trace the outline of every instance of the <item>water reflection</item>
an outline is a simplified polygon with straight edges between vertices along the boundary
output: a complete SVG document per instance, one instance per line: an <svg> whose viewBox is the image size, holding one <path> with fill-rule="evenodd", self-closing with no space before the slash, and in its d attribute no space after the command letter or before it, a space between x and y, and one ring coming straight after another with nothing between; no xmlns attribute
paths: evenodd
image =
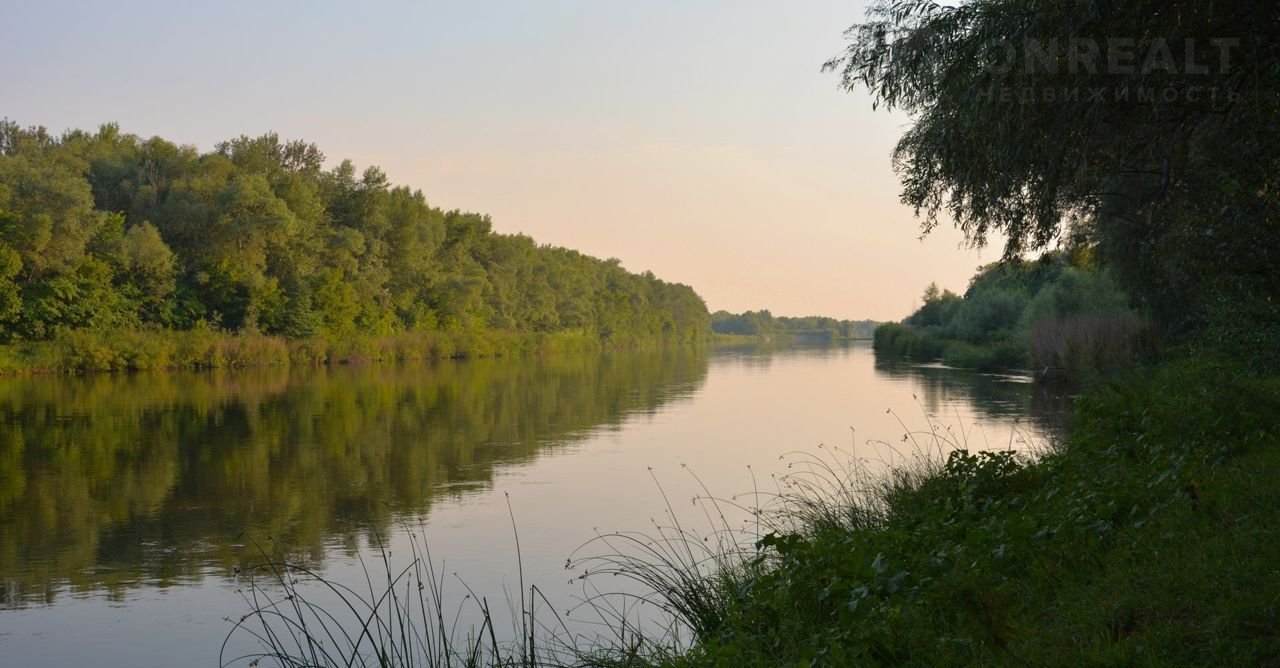
<svg viewBox="0 0 1280 668"><path fill-rule="evenodd" d="M544 452L691 395L706 381L708 355L692 349L666 349L646 352L419 365L321 369L271 369L223 373L187 373L0 380L0 608L53 602L64 592L101 592L118 599L137 586L164 587L197 580L212 569L231 570L251 549L236 536L267 537L296 560L322 561L333 536L353 536L372 530L388 533L397 515L424 515L437 497L464 495L492 484L495 467L529 461Z"/></svg>
<svg viewBox="0 0 1280 668"><path fill-rule="evenodd" d="M726 495L750 487L740 467L849 437L853 426L864 439L894 440L903 426L884 411L901 414L908 429L922 428L921 409L945 423L981 424L991 433L1017 419L1038 435L1061 433L1070 398L1021 378L985 375L933 365L910 364L874 356L866 344L832 347L689 349L423 365L13 379L0 379L0 609L56 603L69 593L120 600L134 592L188 585L214 572L227 574L255 550L242 535L287 551L291 559L318 563L355 556L372 533L394 534L397 518L426 518L442 498L478 509L500 471L521 468L568 443L592 443L593 448L535 475L558 486L543 517L527 518L536 502L532 491L524 491L525 523L542 534L553 567L595 526L626 526L628 512L647 512L645 465L687 463ZM465 512L455 513L479 533L500 535L508 520L499 516L493 528ZM584 528L569 523L565 509L599 517Z"/></svg>
<svg viewBox="0 0 1280 668"><path fill-rule="evenodd" d="M945 420L947 408L960 400L971 405L979 416L999 419L1028 419L1036 432L1055 439L1065 434L1071 406L1071 389L1058 385L1037 384L1028 376L1012 374L985 374L938 364L920 364L877 353L875 357L875 373L886 378L910 381L919 389L918 398L923 409L929 414Z"/></svg>

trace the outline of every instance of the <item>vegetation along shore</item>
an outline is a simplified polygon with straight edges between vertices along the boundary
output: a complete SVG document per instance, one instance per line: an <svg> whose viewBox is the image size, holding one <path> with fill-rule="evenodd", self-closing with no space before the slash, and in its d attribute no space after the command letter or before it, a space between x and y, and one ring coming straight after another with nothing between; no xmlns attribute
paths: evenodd
<svg viewBox="0 0 1280 668"><path fill-rule="evenodd" d="M267 135L232 139L205 153L161 139L128 135L109 123L94 132L71 131L59 136L4 120L0 132L0 372L209 367L370 359L481 356L524 350L585 349L643 343L705 341L711 330L704 301L689 287L626 271L617 260L599 260L568 249L539 245L527 236L494 233L487 216L430 207L420 192L392 184L376 166L359 171L347 160L328 170L317 146Z"/></svg>

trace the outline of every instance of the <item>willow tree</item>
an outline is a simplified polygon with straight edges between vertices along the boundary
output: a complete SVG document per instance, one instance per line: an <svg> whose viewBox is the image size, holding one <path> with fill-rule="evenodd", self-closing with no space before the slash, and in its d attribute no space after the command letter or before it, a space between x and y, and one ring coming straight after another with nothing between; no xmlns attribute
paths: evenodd
<svg viewBox="0 0 1280 668"><path fill-rule="evenodd" d="M1093 0L974 0L957 5L921 0L900 0L874 5L863 22L847 30L848 48L825 65L840 74L843 88L867 87L876 105L904 111L914 120L892 153L905 204L914 207L926 233L948 216L974 245L984 245L993 231L1006 235L1005 254L1010 257L1061 243L1093 244L1150 311L1169 326L1206 325L1224 337L1245 303L1249 316L1245 330L1274 329L1280 321L1280 305L1269 297L1280 287L1277 185L1280 178L1280 12L1272 0L1138 0L1124 3Z"/></svg>

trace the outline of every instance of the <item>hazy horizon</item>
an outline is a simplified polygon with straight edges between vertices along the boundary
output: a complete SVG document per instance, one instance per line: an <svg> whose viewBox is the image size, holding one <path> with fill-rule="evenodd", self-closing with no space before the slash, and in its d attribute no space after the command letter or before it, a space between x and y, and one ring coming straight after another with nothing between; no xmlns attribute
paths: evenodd
<svg viewBox="0 0 1280 668"><path fill-rule="evenodd" d="M0 49L9 95L0 116L55 132L117 122L123 131L211 149L219 140L268 132L317 144L332 164L349 157L360 167L379 165L394 183L421 189L432 206L488 213L497 232L526 234L538 241L620 261L628 268L693 286L713 310L769 310L776 314L895 320L908 314L929 282L961 292L977 265L999 258L999 249L957 251L962 236L946 224L922 241L912 210L900 204L889 154L908 119L871 108L868 95L838 91L836 75L820 73L820 64L843 48L842 30L862 17L865 3L812 2L799 9L760 2L684 6L670 1L636 8L563 1L532 7L502 1L468 7L403 3L275 5L266 9L236 2L205 9L141 3L123 7L61 2L16 7L14 25L56 25L58 29L17 31Z"/></svg>

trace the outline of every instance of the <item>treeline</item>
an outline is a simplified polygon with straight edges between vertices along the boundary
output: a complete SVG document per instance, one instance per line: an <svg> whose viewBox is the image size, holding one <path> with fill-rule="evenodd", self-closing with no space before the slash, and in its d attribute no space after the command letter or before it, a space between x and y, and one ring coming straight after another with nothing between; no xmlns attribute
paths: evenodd
<svg viewBox="0 0 1280 668"><path fill-rule="evenodd" d="M1089 376L1136 361L1153 346L1146 324L1130 305L1130 299L1105 270L1097 268L1088 250L1046 252L1037 260L1004 260L980 268L962 297L933 283L924 291L921 307L902 322L882 325L875 331L875 349L922 360L941 359L949 365L990 370L1032 366L1041 373Z"/></svg>
<svg viewBox="0 0 1280 668"><path fill-rule="evenodd" d="M59 135L0 121L0 343L50 341L76 331L199 330L268 335L293 340L392 336L414 331L483 337L489 333L570 334L607 342L648 340L697 341L709 335L709 315L700 297L689 287L626 271L617 260L599 260L568 249L539 245L527 236L494 233L488 216L431 207L420 191L393 185L377 166L360 171L348 160L326 170L324 156L314 144L280 140L276 134L232 139L205 153L158 138L142 139L108 123L93 133L76 130Z"/></svg>
<svg viewBox="0 0 1280 668"><path fill-rule="evenodd" d="M774 339L779 338L785 339L801 337L829 342L843 340L870 339L878 323L870 320L838 320L834 318L818 316L794 317L774 316L767 310L747 311L739 315L721 310L711 314L711 329L718 334L751 336Z"/></svg>

